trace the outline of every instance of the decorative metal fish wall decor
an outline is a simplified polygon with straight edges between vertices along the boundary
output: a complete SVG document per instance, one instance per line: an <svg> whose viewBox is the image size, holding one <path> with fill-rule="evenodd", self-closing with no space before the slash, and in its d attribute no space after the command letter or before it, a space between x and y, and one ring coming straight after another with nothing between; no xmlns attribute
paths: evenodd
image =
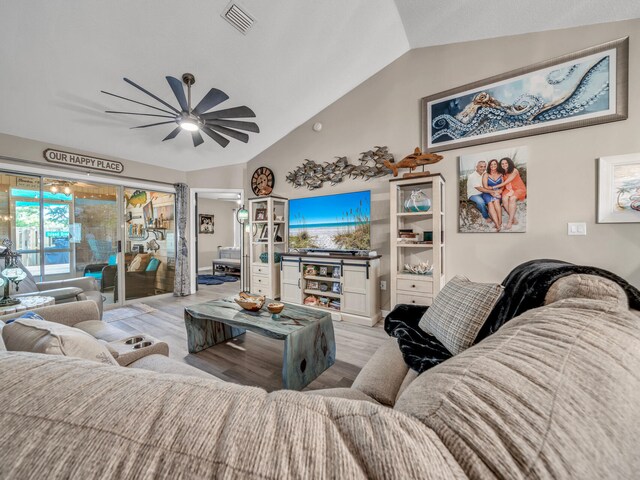
<svg viewBox="0 0 640 480"><path fill-rule="evenodd" d="M378 178L391 174L392 170L383 165L385 161L394 162L394 157L388 150L387 146L375 146L373 150L369 150L360 154L358 165L350 164L346 156L339 157L333 162L318 163L309 159L305 159L304 163L286 175L286 181L292 184L296 188L305 187L311 190L322 188L325 182L329 182L332 186L342 182L345 178L360 179L367 181L372 178Z"/></svg>

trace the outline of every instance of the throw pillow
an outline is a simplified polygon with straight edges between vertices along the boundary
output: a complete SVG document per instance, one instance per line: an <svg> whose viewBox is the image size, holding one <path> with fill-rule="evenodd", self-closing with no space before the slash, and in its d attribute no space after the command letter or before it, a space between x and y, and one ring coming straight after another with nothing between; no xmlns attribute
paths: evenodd
<svg viewBox="0 0 640 480"><path fill-rule="evenodd" d="M503 291L503 286L495 284L472 283L468 278L461 276L456 276L446 284L434 299L432 304L427 310L419 322L419 327L433 336L443 344L451 354L455 355L472 346L481 328Z"/></svg>
<svg viewBox="0 0 640 480"><path fill-rule="evenodd" d="M129 266L128 271L133 272L145 271L146 268L151 259L151 254L137 254L134 258Z"/></svg>
<svg viewBox="0 0 640 480"><path fill-rule="evenodd" d="M10 324L19 319L28 319L39 320L43 321L45 319L33 311L28 311L26 312L25 312L20 316L16 318L10 319L5 322L7 325Z"/></svg>
<svg viewBox="0 0 640 480"><path fill-rule="evenodd" d="M146 268L146 271L156 271L158 268L160 264L160 260L154 257L155 258L151 258Z"/></svg>
<svg viewBox="0 0 640 480"><path fill-rule="evenodd" d="M23 351L81 358L107 364L118 365L105 346L99 343L97 339L79 329L61 324L44 320L26 319L16 319L16 321L3 327L2 334L7 351Z"/></svg>

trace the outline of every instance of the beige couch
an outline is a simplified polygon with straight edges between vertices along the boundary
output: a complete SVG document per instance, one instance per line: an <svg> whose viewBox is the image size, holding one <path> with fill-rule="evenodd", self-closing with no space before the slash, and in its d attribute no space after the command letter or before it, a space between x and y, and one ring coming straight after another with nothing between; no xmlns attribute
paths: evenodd
<svg viewBox="0 0 640 480"><path fill-rule="evenodd" d="M609 284L583 277L576 283L590 286L550 290L549 305L527 312L506 324L499 332L415 379L399 360L399 353L391 341L382 347L350 388L308 392L280 391L274 392L181 374L167 375L135 368L114 367L71 358L15 352L0 353L0 441L7 447L0 450L0 478L50 477L79 478L461 478L635 478L640 467L640 314L627 308L624 293Z"/></svg>

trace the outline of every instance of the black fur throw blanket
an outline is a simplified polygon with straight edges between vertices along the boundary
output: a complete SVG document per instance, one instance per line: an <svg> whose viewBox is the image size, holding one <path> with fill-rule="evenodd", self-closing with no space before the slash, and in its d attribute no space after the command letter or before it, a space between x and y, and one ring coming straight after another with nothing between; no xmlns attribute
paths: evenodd
<svg viewBox="0 0 640 480"><path fill-rule="evenodd" d="M504 293L495 306L480 331L475 341L477 343L498 330L504 323L528 310L543 305L548 290L555 281L565 276L573 274L587 274L600 276L614 281L624 289L629 299L630 308L640 310L640 291L618 276L606 270L588 266L580 266L557 260L541 259L526 262L513 269L502 283L504 287ZM385 319L384 328L389 335L397 338L404 360L411 369L421 373L451 357L449 351L434 337L421 330L417 325L428 307L408 305L398 305Z"/></svg>

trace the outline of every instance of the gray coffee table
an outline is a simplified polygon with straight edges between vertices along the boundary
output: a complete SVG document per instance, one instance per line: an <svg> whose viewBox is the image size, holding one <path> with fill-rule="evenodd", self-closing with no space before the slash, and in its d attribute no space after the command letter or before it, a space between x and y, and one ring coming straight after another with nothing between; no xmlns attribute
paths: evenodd
<svg viewBox="0 0 640 480"><path fill-rule="evenodd" d="M300 390L310 383L334 363L336 350L333 326L330 313L295 305L286 304L279 320L273 320L265 307L260 311L255 313L244 310L230 298L185 307L184 316L188 340L188 349L190 353L195 353L240 335L248 330L274 339L285 340L282 373L284 389ZM265 305L272 301L267 299Z"/></svg>

